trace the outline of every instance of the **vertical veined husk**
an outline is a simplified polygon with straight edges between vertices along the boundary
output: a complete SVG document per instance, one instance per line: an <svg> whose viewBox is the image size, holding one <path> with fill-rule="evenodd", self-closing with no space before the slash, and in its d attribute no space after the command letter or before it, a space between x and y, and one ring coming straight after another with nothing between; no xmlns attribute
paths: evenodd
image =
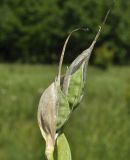
<svg viewBox="0 0 130 160"><path fill-rule="evenodd" d="M99 27L99 30L95 38L89 48L85 50L75 59L67 70L64 78L63 87L63 91L66 95L68 94L68 90L70 82L72 76L79 68L83 63L84 67L84 71L83 76L87 75L86 74L87 65L93 49L96 42L99 36L101 31L101 27ZM85 77L84 78L85 80Z"/></svg>
<svg viewBox="0 0 130 160"><path fill-rule="evenodd" d="M46 153L47 160L50 160L50 158L48 158L53 156L53 154L55 143L55 135L56 131L57 115L57 103L58 99L57 94L56 84L53 82L43 93L40 99L39 105L38 107L38 111L37 115L39 127L41 131L43 138L45 139L46 145L45 153Z"/></svg>
<svg viewBox="0 0 130 160"><path fill-rule="evenodd" d="M101 27L99 27L99 30L94 39L92 43L89 48L85 50L72 62L70 66L67 70L64 77L63 84L62 88L63 92L67 98L70 106L71 110L75 109L81 101L84 93L84 88L86 80L87 68L89 60L90 57L95 44L99 36L101 31Z"/></svg>

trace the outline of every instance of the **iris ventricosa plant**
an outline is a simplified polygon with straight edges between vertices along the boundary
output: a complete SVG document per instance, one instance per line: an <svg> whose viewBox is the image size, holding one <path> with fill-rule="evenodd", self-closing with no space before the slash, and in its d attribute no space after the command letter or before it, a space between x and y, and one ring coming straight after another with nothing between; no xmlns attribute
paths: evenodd
<svg viewBox="0 0 130 160"><path fill-rule="evenodd" d="M46 144L45 154L47 160L54 160L54 151L56 147L57 149L57 160L71 160L71 155L68 143L65 136L63 132L63 128L65 124L74 110L80 103L84 94L84 88L86 80L86 75L88 63L91 54L95 44L99 36L101 31L101 27L100 26L97 34L89 48L83 51L71 64L67 69L65 75L61 77L61 71L64 54L68 41L72 33L80 29L75 30L70 33L65 42L61 55L61 60L60 58L58 77L57 75L55 79L43 93L40 100L38 110L38 122L42 135L45 140Z"/></svg>

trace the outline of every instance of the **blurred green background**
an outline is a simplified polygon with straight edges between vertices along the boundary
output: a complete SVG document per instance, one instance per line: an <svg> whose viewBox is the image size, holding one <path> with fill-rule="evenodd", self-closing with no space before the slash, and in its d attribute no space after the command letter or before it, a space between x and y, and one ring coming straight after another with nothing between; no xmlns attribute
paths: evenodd
<svg viewBox="0 0 130 160"><path fill-rule="evenodd" d="M73 35L69 43L65 56L63 70L65 70L66 66L80 53L90 45L98 29L98 27L102 22L108 9L113 5L113 1L99 0L87 0L83 1L77 0L68 0L64 1L58 0L27 0L1 0L0 3L0 160L44 160L44 144L37 122L37 108L40 97L45 88L53 81L57 73L58 67L57 65L59 60L62 47L69 32L73 29L81 27L85 27L89 28L89 32L78 32ZM87 75L87 81L84 99L80 106L74 113L65 128L65 132L71 147L73 160L126 160L130 159L130 65L130 44L130 23L129 19L130 11L130 1L115 0L115 4L100 37L92 55Z"/></svg>
<svg viewBox="0 0 130 160"><path fill-rule="evenodd" d="M96 68L90 67L88 73L86 91L84 99L82 103L74 113L69 122L65 128L66 135L69 141L73 157L74 160L116 160L114 159L123 160L128 160L130 157L130 82L130 67L112 67L106 72ZM25 159L30 160L44 160L44 143L37 122L37 108L39 99L41 94L44 90L54 79L57 72L57 66L25 65L18 65L0 65L0 72L1 76L0 81L0 142L0 160L21 160Z"/></svg>

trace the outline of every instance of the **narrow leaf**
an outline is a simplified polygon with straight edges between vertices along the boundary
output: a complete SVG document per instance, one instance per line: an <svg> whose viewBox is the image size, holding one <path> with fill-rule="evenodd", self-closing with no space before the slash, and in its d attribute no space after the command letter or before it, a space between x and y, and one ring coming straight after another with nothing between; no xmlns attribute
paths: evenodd
<svg viewBox="0 0 130 160"><path fill-rule="evenodd" d="M62 89L58 88L58 107L59 105L58 110L57 117L58 115L57 122L57 131L63 127L63 126L68 119L70 113L70 109L69 104L67 98L61 90Z"/></svg>
<svg viewBox="0 0 130 160"><path fill-rule="evenodd" d="M58 136L57 141L56 145L57 143L57 160L72 160L71 155L71 153L69 145L67 140L64 134L60 134L62 135Z"/></svg>

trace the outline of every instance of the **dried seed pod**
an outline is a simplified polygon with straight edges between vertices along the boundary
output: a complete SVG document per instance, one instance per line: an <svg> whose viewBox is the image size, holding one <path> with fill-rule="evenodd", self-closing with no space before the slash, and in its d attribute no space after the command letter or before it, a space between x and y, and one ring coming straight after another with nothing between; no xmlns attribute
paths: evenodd
<svg viewBox="0 0 130 160"><path fill-rule="evenodd" d="M53 153L55 142L56 125L57 121L57 93L56 84L54 83L52 83L44 92L41 97L38 108L38 112L37 116L38 118L38 122L42 135L44 138L46 142L46 155L49 155L49 153Z"/></svg>
<svg viewBox="0 0 130 160"><path fill-rule="evenodd" d="M86 77L86 71L89 59L95 44L100 34L101 28L102 27L100 27L98 32L94 40L89 48L84 51L75 59L67 70L64 78L63 87L63 91L68 98L68 101L71 107L74 108L79 104L82 98L83 94L84 85Z"/></svg>
<svg viewBox="0 0 130 160"><path fill-rule="evenodd" d="M45 140L46 144L46 155L47 157L52 156L54 149L55 142L56 138L58 135L58 133L63 126L67 120L69 116L71 110L70 109L69 104L66 97L57 84L57 80L56 82L53 82L43 93L40 100L38 108L38 113L37 115L39 127L41 131L42 135Z"/></svg>

